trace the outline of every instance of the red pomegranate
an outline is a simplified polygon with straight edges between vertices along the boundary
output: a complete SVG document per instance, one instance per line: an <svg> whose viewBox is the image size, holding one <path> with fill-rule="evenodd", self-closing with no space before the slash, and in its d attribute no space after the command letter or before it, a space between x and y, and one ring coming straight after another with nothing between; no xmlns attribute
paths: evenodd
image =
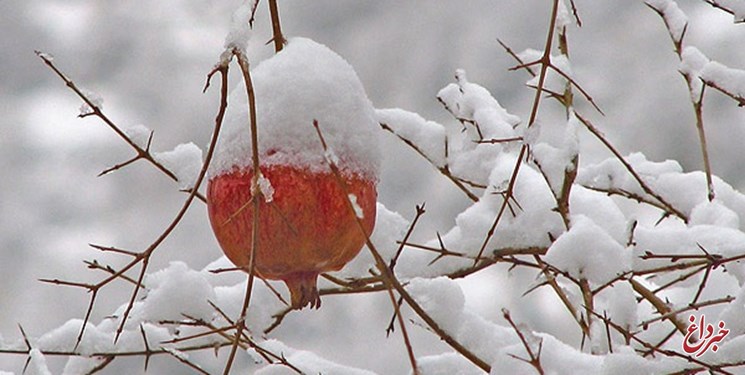
<svg viewBox="0 0 745 375"><path fill-rule="evenodd" d="M283 280L290 291L292 307L296 308L321 306L316 283L319 273L339 270L356 256L366 241L348 207L347 198L332 172L315 173L289 166L270 166L262 170L263 177L270 181L273 189L272 199L269 203L262 199L259 210L259 232L255 266L258 275L265 278ZM238 170L210 179L207 193L209 215L214 232L225 254L238 267L248 267L252 245L253 205L251 201L252 170ZM375 182L361 177L350 176L345 179L347 193L355 195L357 205L362 209L363 215L362 221L368 234L372 231L375 220L376 191Z"/></svg>
<svg viewBox="0 0 745 375"><path fill-rule="evenodd" d="M376 215L376 188L380 155L377 145L377 123L373 109L352 67L338 55L326 47L308 39L294 38L282 51L258 65L252 72L256 99L261 181L271 186L260 196L259 221L254 224L251 186L253 174L252 148L244 88L239 88L231 94L229 109L210 170L207 194L208 213L213 230L224 253L235 265L244 269L249 266L252 246L252 226L258 224L258 244L256 248L255 271L262 278L283 280L289 288L293 308L318 307L320 303L316 282L320 273L339 270L358 254L366 241L346 200L352 199L368 236L372 232ZM341 173L343 189L329 167L327 157L313 124L318 122Z"/></svg>

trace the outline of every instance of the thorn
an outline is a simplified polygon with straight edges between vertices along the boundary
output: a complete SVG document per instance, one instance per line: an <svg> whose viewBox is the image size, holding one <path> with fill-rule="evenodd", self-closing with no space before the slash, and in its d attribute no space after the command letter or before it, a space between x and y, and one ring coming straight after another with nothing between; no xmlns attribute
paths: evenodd
<svg viewBox="0 0 745 375"><path fill-rule="evenodd" d="M144 331L144 326L142 323L139 325L141 334L143 339L146 355L145 353L144 371L147 372L150 358L151 358L151 351L148 342L145 330Z"/></svg>
<svg viewBox="0 0 745 375"><path fill-rule="evenodd" d="M32 347L29 340L27 335L26 335L25 331L20 323L18 323L18 326L23 338L24 342L27 347L27 348L29 351L33 348Z"/></svg>

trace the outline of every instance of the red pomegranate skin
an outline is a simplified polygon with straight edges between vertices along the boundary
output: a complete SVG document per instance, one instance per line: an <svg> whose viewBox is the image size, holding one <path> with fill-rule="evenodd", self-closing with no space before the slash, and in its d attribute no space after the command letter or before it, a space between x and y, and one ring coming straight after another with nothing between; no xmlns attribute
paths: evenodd
<svg viewBox="0 0 745 375"><path fill-rule="evenodd" d="M280 165L261 167L262 174L271 184L273 189L272 200L268 202L262 198L260 202L258 244L256 251L255 271L260 277L284 281L290 291L292 307L298 309L308 306L320 307L320 300L316 284L319 273L339 270L359 253L366 240L348 206L347 196L340 186L337 177L331 172L314 172L294 166ZM237 267L248 269L252 245L253 209L251 190L252 168L243 168L219 175L210 179L207 190L207 203L211 226L224 253ZM376 180L354 175L345 176L341 177L346 185L346 193L355 195L357 204L363 211L362 223L367 235L371 233L375 224L377 194Z"/></svg>

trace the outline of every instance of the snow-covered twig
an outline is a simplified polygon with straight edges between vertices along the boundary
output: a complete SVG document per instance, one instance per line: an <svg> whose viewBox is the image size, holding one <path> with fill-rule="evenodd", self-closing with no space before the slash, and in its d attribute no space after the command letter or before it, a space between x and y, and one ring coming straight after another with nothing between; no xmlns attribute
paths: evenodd
<svg viewBox="0 0 745 375"><path fill-rule="evenodd" d="M550 64L550 55L558 12L559 0L554 0L551 13L550 23L548 29L543 55L539 62L541 64L536 93L534 97L528 123L529 128L536 122L542 91ZM486 249L487 245L494 235L496 228L500 221L514 193L515 184L517 180L519 171L528 152L528 144L522 144L513 172L509 180L503 201L497 215L486 234L476 257L477 259L481 257Z"/></svg>
<svg viewBox="0 0 745 375"><path fill-rule="evenodd" d="M696 121L695 125L699 136L699 142L707 180L708 199L711 201L715 198L715 193L712 178L712 174L703 119L703 101L705 89L702 85L698 74L693 72L689 69L680 69L679 71L684 78L688 87L690 94L691 104L695 114ZM673 12L668 10L676 7L669 6L664 10L659 6L653 6L648 3L652 9L656 11L663 19L675 48L675 52L681 62L681 66L685 65L684 48L685 31L688 26L688 20L684 13L679 9ZM683 30L679 36L674 27L680 27L680 23L684 23ZM675 22L670 20L673 18L672 14L677 14L679 21Z"/></svg>
<svg viewBox="0 0 745 375"><path fill-rule="evenodd" d="M577 119L599 140L604 144L623 165L639 184L643 191L657 200L661 205L665 207L665 211L678 217L685 222L688 223L688 217L682 212L675 207L659 194L652 189L641 177L637 171L629 164L612 143L607 140L600 130L596 127L587 119L579 114L576 114Z"/></svg>

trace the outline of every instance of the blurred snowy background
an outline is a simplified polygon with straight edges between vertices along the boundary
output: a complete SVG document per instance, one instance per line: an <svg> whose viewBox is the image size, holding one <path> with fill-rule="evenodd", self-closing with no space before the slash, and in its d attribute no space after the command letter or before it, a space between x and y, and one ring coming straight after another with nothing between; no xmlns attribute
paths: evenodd
<svg viewBox="0 0 745 375"><path fill-rule="evenodd" d="M174 183L143 162L98 179L97 173L132 156L130 149L97 119L76 119L80 102L34 54L35 48L54 55L56 64L80 85L104 97L104 111L121 126L144 125L155 130L154 151L165 151L190 140L203 147L208 142L217 106L217 89L201 94L206 74L218 58L232 13L240 1L177 1L7 0L0 2L0 285L0 338L19 339L18 324L35 337L73 318L83 318L89 297L81 290L41 284L39 277L93 282L102 276L84 267L83 258L121 265L121 259L103 257L88 247L89 242L139 250L148 245L171 220L185 198ZM526 119L533 93L522 85L528 78L524 73L506 71L514 62L497 44L497 37L517 51L543 47L550 5L546 0L466 1L319 0L279 2L283 28L288 36L305 36L327 45L352 63L376 108L400 107L455 126L434 95L450 81L456 68L466 69L470 81L486 86L507 110ZM651 160L677 159L687 170L703 169L687 89L677 70L678 61L661 19L640 1L575 0L584 26L569 31L570 55L575 76L607 115L591 117L624 154L640 150ZM273 335L294 348L310 350L337 362L382 373L407 373L408 365L399 336L384 337L391 310L385 294L372 296L326 297L322 309L291 314ZM430 238L435 231L446 231L467 202L437 171L388 134L379 200L390 209L412 219L415 205L426 201L428 212L414 237ZM530 323L535 331L545 329L545 316L566 314L535 295L520 297L528 280L507 272L506 267L493 267L464 281L468 305L490 320L504 325L499 308L509 307L516 319ZM745 186L743 141L745 137L745 111L715 93L706 96L705 119L714 173L742 191ZM688 44L732 68L745 68L745 26L701 1L679 1L690 18ZM208 223L204 204L197 204L155 257L151 270L158 270L177 259L195 269L200 269L221 255ZM251 56L256 63L274 51L263 43L271 33L265 1L260 4ZM130 288L104 288L91 319L96 322L126 300ZM443 351L435 335L413 326L414 345L418 355ZM151 373L184 373L184 366L166 357L153 359ZM142 368L141 361L117 360L106 373L134 373ZM595 140L584 138L584 161L607 157ZM21 372L25 357L0 356L0 370Z"/></svg>

